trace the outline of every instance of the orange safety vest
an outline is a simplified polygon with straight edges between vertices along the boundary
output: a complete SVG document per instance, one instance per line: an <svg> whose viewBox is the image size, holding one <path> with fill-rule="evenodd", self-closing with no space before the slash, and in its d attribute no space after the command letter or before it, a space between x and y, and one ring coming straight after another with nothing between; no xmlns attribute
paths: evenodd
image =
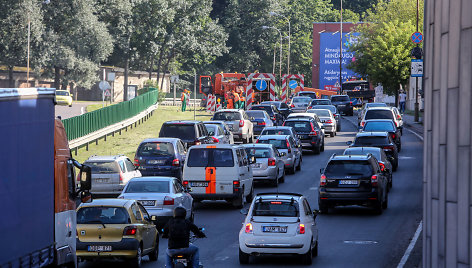
<svg viewBox="0 0 472 268"><path fill-rule="evenodd" d="M240 100L238 93L235 92L233 93L234 97L234 101L236 102Z"/></svg>

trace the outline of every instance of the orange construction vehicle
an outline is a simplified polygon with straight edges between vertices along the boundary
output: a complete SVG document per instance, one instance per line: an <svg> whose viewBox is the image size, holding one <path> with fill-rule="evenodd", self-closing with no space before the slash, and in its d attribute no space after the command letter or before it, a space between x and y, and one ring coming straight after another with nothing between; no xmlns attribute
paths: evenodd
<svg viewBox="0 0 472 268"><path fill-rule="evenodd" d="M242 90L243 95L245 95L245 90L247 81L246 79L246 75L241 73L219 73L212 76L200 76L200 93L206 95L213 94L222 99L226 100L228 103L227 96L232 95L231 92L236 92L238 88L238 90Z"/></svg>

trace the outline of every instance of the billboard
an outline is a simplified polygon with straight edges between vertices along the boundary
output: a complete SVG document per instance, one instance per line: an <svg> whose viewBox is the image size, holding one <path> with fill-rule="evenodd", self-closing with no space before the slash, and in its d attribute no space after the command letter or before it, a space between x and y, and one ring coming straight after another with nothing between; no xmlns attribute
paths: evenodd
<svg viewBox="0 0 472 268"><path fill-rule="evenodd" d="M340 57L339 55L340 51L340 33L324 32L320 34L320 43L319 86L320 89L335 90L339 88L339 73L340 69L339 65ZM349 32L343 33L342 48L342 81L354 77L361 77L346 67L354 58L354 54L348 51L350 44L356 42L360 33Z"/></svg>

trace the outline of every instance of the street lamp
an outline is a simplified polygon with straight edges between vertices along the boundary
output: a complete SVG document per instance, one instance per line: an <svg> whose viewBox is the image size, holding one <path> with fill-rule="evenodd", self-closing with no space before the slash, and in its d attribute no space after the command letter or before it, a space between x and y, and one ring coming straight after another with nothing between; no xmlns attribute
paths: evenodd
<svg viewBox="0 0 472 268"><path fill-rule="evenodd" d="M279 67L280 75L280 79L282 79L281 62L282 64L282 46L283 38L281 32L278 28L270 26L262 26L262 29L274 29L278 31L280 36L280 54Z"/></svg>
<svg viewBox="0 0 472 268"><path fill-rule="evenodd" d="M343 15L342 0L340 0L340 49L339 60L340 58L339 68L340 72L339 73L339 79L340 93L341 95L342 85L342 48L343 30Z"/></svg>
<svg viewBox="0 0 472 268"><path fill-rule="evenodd" d="M291 40L290 42L291 34L291 24L289 19L285 16L276 12L270 12L269 15L272 16L278 16L282 17L287 20L288 24L288 48L287 65L287 75L291 74L290 73L290 62L291 44Z"/></svg>

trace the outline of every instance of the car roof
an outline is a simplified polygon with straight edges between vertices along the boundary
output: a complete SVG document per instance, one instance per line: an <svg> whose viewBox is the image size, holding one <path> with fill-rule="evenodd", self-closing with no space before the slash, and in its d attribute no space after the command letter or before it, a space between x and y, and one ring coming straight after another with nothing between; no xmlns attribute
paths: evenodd
<svg viewBox="0 0 472 268"><path fill-rule="evenodd" d="M330 160L330 161L332 160L336 161L337 160L344 160L342 161L350 160L354 160L352 161L359 160L367 160L371 157L370 153L369 155L333 155Z"/></svg>
<svg viewBox="0 0 472 268"><path fill-rule="evenodd" d="M314 107L332 107L336 108L337 107L333 105L323 104L319 104L312 106ZM317 108L313 108L315 109Z"/></svg>
<svg viewBox="0 0 472 268"><path fill-rule="evenodd" d="M367 123L368 122L391 122L393 125L393 119L368 119L364 121Z"/></svg>
<svg viewBox="0 0 472 268"><path fill-rule="evenodd" d="M200 148L224 148L228 149L237 148L241 148L243 147L239 144L202 144L200 145L195 145L190 147L189 150Z"/></svg>
<svg viewBox="0 0 472 268"><path fill-rule="evenodd" d="M378 102L373 102L369 103L364 103L367 105L365 106L374 105L382 104L386 106L378 106L381 107L387 107L387 106L387 104L386 103Z"/></svg>
<svg viewBox="0 0 472 268"><path fill-rule="evenodd" d="M258 193L254 199L258 199L261 198L262 200L265 199L285 199L289 200L293 198L294 199L299 200L299 199L304 196L302 194L294 193L283 193L271 192L268 192L264 193Z"/></svg>
<svg viewBox="0 0 472 268"><path fill-rule="evenodd" d="M126 156L124 155L112 155L114 156L106 155L99 156L97 155L92 155L85 161L114 161L120 158L126 158Z"/></svg>
<svg viewBox="0 0 472 268"><path fill-rule="evenodd" d="M267 140L272 139L279 140L286 139L290 137L290 135L263 135L258 137L259 141L260 139Z"/></svg>
<svg viewBox="0 0 472 268"><path fill-rule="evenodd" d="M238 109L222 109L220 110L219 110L215 113L226 112L238 112L238 113L242 111Z"/></svg>
<svg viewBox="0 0 472 268"><path fill-rule="evenodd" d="M263 130L279 129L293 129L293 127L287 126L267 126L269 127L265 127Z"/></svg>
<svg viewBox="0 0 472 268"><path fill-rule="evenodd" d="M368 131L366 132L360 132L356 134L356 137L373 136L387 136L390 135L386 132L382 132L380 131L372 132Z"/></svg>
<svg viewBox="0 0 472 268"><path fill-rule="evenodd" d="M328 109L316 108L311 109L309 110L318 111L327 111L331 113L332 112Z"/></svg>
<svg viewBox="0 0 472 268"><path fill-rule="evenodd" d="M195 120L172 120L164 122L164 124L192 124L201 123L201 121Z"/></svg>
<svg viewBox="0 0 472 268"><path fill-rule="evenodd" d="M382 150L381 148L375 147L349 147L345 149L344 153L344 155L346 155L345 153L351 151L366 151L368 153L373 151L377 151L377 152Z"/></svg>
<svg viewBox="0 0 472 268"><path fill-rule="evenodd" d="M311 117L293 117L292 118L288 118L284 121L286 122L291 121L310 121L314 119Z"/></svg>
<svg viewBox="0 0 472 268"><path fill-rule="evenodd" d="M253 105L251 108L251 109L255 107L270 107L274 106L274 104L270 104L266 103L267 104L263 104Z"/></svg>
<svg viewBox="0 0 472 268"><path fill-rule="evenodd" d="M268 144L258 143L256 144L243 144L242 146L245 148L258 148L256 147L265 148L270 148L272 147L273 149L273 145L272 144Z"/></svg>
<svg viewBox="0 0 472 268"><path fill-rule="evenodd" d="M83 203L79 206L82 207L88 207L105 206L109 206L126 207L130 206L134 201L134 200L121 199L115 198L108 198L104 199L95 199L91 202L89 203Z"/></svg>
<svg viewBox="0 0 472 268"><path fill-rule="evenodd" d="M289 114L289 117L306 116L309 117L313 117L315 116L311 113L303 112L305 113L293 113Z"/></svg>
<svg viewBox="0 0 472 268"><path fill-rule="evenodd" d="M345 96L350 97L347 95L331 95L331 97Z"/></svg>
<svg viewBox="0 0 472 268"><path fill-rule="evenodd" d="M143 177L136 177L131 179L130 181L171 181L176 179L175 177L157 176L147 176Z"/></svg>
<svg viewBox="0 0 472 268"><path fill-rule="evenodd" d="M175 143L181 139L178 138L149 138L144 140L140 143L151 142L162 142Z"/></svg>
<svg viewBox="0 0 472 268"><path fill-rule="evenodd" d="M294 96L293 99L297 98L301 98L312 99L310 97L302 96Z"/></svg>
<svg viewBox="0 0 472 268"><path fill-rule="evenodd" d="M391 107L372 107L368 109L368 111L377 110L383 110L392 111Z"/></svg>

